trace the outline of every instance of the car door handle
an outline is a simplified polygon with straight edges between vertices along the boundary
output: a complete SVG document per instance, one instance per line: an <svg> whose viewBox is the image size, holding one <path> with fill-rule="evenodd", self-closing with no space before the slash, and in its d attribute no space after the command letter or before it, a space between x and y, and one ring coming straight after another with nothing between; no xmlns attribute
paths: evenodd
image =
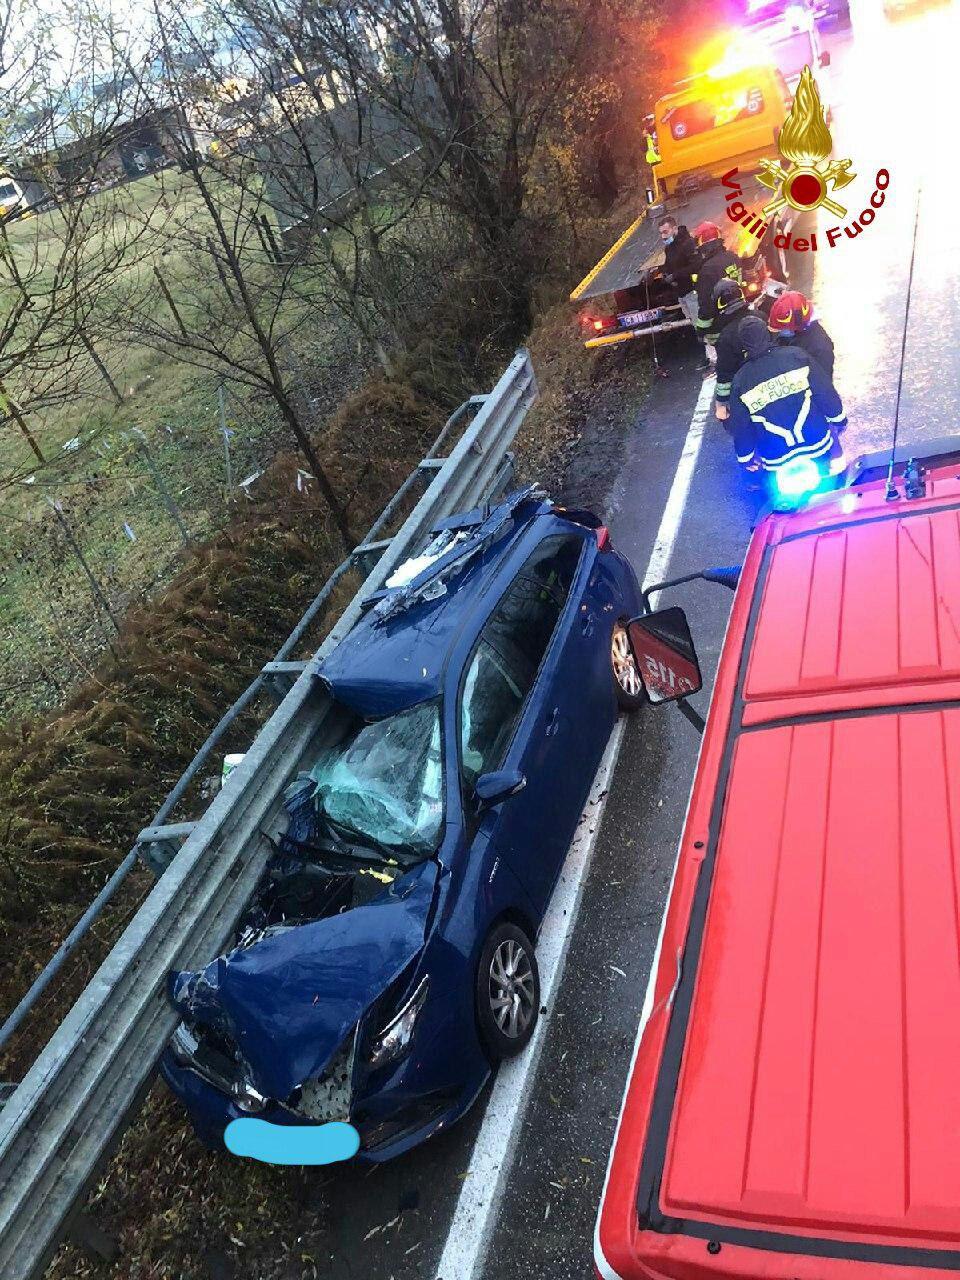
<svg viewBox="0 0 960 1280"><path fill-rule="evenodd" d="M555 707L549 714L546 722L546 726L545 730L546 736L553 736L558 732L560 721L559 707Z"/></svg>
<svg viewBox="0 0 960 1280"><path fill-rule="evenodd" d="M583 636L587 637L591 636L594 630L594 618L593 614L589 612L581 613L581 631Z"/></svg>

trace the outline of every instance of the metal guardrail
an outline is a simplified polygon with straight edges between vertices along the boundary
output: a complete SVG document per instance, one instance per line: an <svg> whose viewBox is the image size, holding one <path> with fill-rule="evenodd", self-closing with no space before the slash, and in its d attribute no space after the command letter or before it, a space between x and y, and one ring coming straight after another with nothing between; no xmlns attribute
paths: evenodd
<svg viewBox="0 0 960 1280"><path fill-rule="evenodd" d="M222 717L164 801L149 827L142 829L132 850L126 855L14 1009L0 1026L0 1050L6 1045L140 861L158 875L163 872L189 833L189 823L168 824L168 819L185 796L187 790L230 727L265 688L271 689L280 701L288 692L306 664L288 660L340 581L352 569L375 563L392 540L375 541L410 490L426 477L436 474L445 460L436 456L453 430L471 410L478 411L489 397L477 394L460 405L450 417L425 458L398 489L358 547L333 572L276 655L263 669Z"/></svg>
<svg viewBox="0 0 960 1280"><path fill-rule="evenodd" d="M538 391L528 352L520 351L487 397L475 397L456 412L433 447L434 454L469 406L483 403L448 458L426 458L394 498L352 558L338 569L279 653L221 721L141 838L164 859L172 841L185 840L57 1031L0 1112L0 1274L7 1280L36 1280L43 1271L98 1168L122 1132L150 1084L156 1063L178 1019L164 996L168 970L197 967L222 949L259 879L271 849L264 833L279 815L281 793L319 733L330 702L313 673L314 662L338 643L359 618L362 603L424 539L433 522L503 490L513 471L509 446ZM291 686L203 816L187 828L165 822L227 725L264 685L279 682ZM303 664L286 661L341 575L357 560L378 559L313 660ZM422 472L436 474L396 535L381 544L374 540Z"/></svg>

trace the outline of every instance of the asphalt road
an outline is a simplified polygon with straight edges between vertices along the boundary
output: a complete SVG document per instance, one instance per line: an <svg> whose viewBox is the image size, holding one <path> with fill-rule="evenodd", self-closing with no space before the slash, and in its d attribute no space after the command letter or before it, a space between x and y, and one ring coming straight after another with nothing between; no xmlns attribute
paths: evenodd
<svg viewBox="0 0 960 1280"><path fill-rule="evenodd" d="M648 709L626 727L558 989L548 1006L538 1067L517 1100L501 1080L509 1106L494 1107L484 1123L485 1098L459 1127L405 1158L370 1172L344 1167L313 1186L304 1203L304 1240L324 1275L402 1280L580 1280L591 1275L593 1225L700 741L674 709ZM793 278L812 295L838 350L836 380L849 410L848 455L889 445L893 429L915 218L917 232L899 424L900 441L922 441L955 433L960 422L960 239L952 135L957 16L955 5L893 24L884 20L879 0L854 0L854 30L831 37L835 157L850 157L857 179L840 196L850 212L842 221L820 211L818 253L788 255ZM643 574L658 539L702 384L690 339L679 337L661 353L670 376L656 381L639 415L624 416L622 455L611 463L604 505L614 540ZM729 438L710 416L676 523L668 567L672 577L707 565L739 563L749 536L753 509L740 490ZM687 608L707 682L697 701L704 713L731 599L725 589L700 583L677 590L670 599ZM825 248L826 228L851 222L869 203L879 169L891 175L883 204L860 234ZM481 1208L498 1175L502 1180L484 1231L470 1217L471 1201ZM441 1257L458 1257L456 1273L439 1272ZM464 1231L463 1249L451 1251L451 1231Z"/></svg>

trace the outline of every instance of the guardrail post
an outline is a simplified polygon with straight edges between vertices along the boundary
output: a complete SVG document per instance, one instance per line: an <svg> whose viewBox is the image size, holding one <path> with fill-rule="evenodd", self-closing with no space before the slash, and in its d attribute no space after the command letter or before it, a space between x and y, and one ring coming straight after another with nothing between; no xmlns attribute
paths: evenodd
<svg viewBox="0 0 960 1280"><path fill-rule="evenodd" d="M304 661L271 661L264 665L262 671L267 685L278 702L282 702L308 664Z"/></svg>
<svg viewBox="0 0 960 1280"><path fill-rule="evenodd" d="M351 557L362 574L366 575L371 571L375 562L392 543L391 537L377 541L360 543L351 553Z"/></svg>
<svg viewBox="0 0 960 1280"><path fill-rule="evenodd" d="M85 1255L93 1264L114 1262L120 1257L120 1248L117 1242L110 1236L86 1213L80 1212L75 1215L67 1234L69 1238Z"/></svg>
<svg viewBox="0 0 960 1280"><path fill-rule="evenodd" d="M195 829L197 822L184 822L144 828L140 833L136 842L137 854L146 867L158 878L163 874L181 848L183 843Z"/></svg>

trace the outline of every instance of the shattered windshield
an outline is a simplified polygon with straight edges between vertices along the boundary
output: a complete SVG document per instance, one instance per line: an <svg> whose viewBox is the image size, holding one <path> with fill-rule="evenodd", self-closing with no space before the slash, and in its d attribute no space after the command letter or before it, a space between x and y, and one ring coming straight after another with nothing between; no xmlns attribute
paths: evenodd
<svg viewBox="0 0 960 1280"><path fill-rule="evenodd" d="M382 850L423 856L435 851L440 843L443 819L443 781L440 709L438 702L430 702L373 723L356 722L341 740L321 756L311 773L316 785L316 803L319 811L339 832Z"/></svg>

